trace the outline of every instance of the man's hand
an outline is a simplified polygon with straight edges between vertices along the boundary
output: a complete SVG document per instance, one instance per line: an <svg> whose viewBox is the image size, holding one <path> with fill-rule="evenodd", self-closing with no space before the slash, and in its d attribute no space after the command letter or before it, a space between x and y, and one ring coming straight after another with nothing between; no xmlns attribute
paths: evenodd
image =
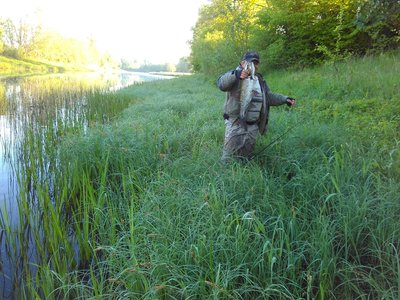
<svg viewBox="0 0 400 300"><path fill-rule="evenodd" d="M245 79L249 76L249 72L246 69L248 62L244 60L242 60L240 66L241 64L242 70L240 74L240 79Z"/></svg>
<svg viewBox="0 0 400 300"><path fill-rule="evenodd" d="M289 107L295 106L296 104L296 100L294 98L288 97L287 96L286 103Z"/></svg>

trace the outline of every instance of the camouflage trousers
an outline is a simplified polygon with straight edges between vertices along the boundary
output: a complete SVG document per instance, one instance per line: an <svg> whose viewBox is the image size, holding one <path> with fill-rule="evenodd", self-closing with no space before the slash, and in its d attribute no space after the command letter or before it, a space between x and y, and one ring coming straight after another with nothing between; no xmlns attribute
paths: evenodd
<svg viewBox="0 0 400 300"><path fill-rule="evenodd" d="M257 124L247 125L247 129L240 125L239 125L237 119L233 122L229 120L225 120L225 134L223 152L221 159L223 162L227 162L233 159L249 159L252 157L256 142L256 139L259 133L259 129Z"/></svg>

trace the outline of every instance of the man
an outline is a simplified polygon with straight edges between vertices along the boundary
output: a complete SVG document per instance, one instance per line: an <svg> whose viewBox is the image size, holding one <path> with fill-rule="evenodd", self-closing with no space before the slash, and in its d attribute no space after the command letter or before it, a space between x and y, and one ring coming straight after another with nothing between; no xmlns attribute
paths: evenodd
<svg viewBox="0 0 400 300"><path fill-rule="evenodd" d="M250 159L252 158L258 133L264 134L267 129L269 110L270 106L276 106L286 104L289 106L295 106L295 99L287 96L271 92L267 84L258 72L250 82L252 87L251 98L245 112L243 112L243 105L241 105L241 87L251 74L246 70L246 66L252 62L257 72L260 59L258 53L254 51L245 53L239 66L234 70L229 71L218 78L217 85L221 91L226 92L226 98L224 106L225 132L225 137L223 150L222 161L226 162L232 159Z"/></svg>

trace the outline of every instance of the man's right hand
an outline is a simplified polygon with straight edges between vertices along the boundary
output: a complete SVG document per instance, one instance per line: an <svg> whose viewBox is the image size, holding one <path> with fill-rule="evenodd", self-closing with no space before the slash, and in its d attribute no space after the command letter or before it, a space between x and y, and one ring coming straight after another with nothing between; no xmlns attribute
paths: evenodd
<svg viewBox="0 0 400 300"><path fill-rule="evenodd" d="M249 62L243 61L242 61L238 67L236 69L236 77L239 79L245 79L249 76L249 72L246 70L247 64Z"/></svg>
<svg viewBox="0 0 400 300"><path fill-rule="evenodd" d="M240 64L242 68L241 74L240 75L240 79L245 79L249 76L249 72L246 69L248 62L244 60L240 62Z"/></svg>

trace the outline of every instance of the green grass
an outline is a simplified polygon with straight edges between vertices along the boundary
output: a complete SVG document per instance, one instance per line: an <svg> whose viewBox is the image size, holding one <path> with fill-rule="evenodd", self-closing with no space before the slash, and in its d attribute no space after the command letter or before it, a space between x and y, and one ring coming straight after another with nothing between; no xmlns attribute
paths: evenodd
<svg viewBox="0 0 400 300"><path fill-rule="evenodd" d="M224 96L210 81L199 75L136 85L109 96L115 99L131 99L134 103L106 123L98 122L84 133L64 135L58 145L57 167L50 177L35 180L36 205L26 203L20 214L33 228L40 227L47 239L35 233L40 258L36 273L23 272L24 298L41 297L48 299L70 298L77 299L400 299L400 222L400 203L399 104L398 93L399 53L376 56L308 70L270 73L265 75L272 90L294 96L299 101L295 109L284 107L272 108L269 133L258 141L257 150L262 149L289 127L294 128L247 164L235 163L227 166L220 163L224 131L222 115ZM31 187L27 182L28 175L20 184ZM79 253L74 253L74 245L79 245ZM37 151L36 161L43 153Z"/></svg>
<svg viewBox="0 0 400 300"><path fill-rule="evenodd" d="M51 63L43 61L39 61L27 58L19 59L10 58L5 56L0 56L0 77L14 77L29 76L41 74L57 73L61 73L69 71L74 72L79 72L88 71L88 68L84 66L79 66L71 64L60 64L55 62Z"/></svg>

